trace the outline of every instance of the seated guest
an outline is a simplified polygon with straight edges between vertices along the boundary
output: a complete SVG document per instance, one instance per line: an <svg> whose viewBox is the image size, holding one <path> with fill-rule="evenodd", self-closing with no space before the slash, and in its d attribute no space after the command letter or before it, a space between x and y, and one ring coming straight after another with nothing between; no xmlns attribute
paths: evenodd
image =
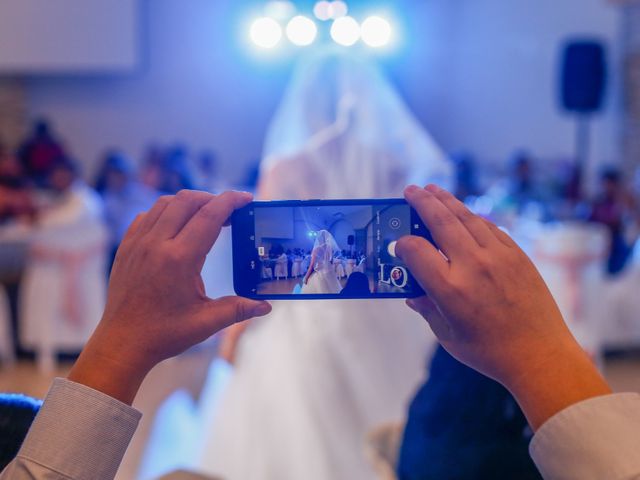
<svg viewBox="0 0 640 480"><path fill-rule="evenodd" d="M48 176L58 161L66 156L62 145L51 132L50 124L45 120L41 119L34 124L33 131L30 137L23 143L18 152L18 156L23 166L28 177L32 179L38 186L43 186Z"/></svg>
<svg viewBox="0 0 640 480"><path fill-rule="evenodd" d="M98 195L80 178L78 165L70 158L62 158L57 161L46 178L46 184L50 193L50 198L39 214L38 222L43 226L59 226L72 224L89 219L94 220L100 219L102 215L102 203Z"/></svg>
<svg viewBox="0 0 640 480"><path fill-rule="evenodd" d="M634 203L632 198L625 189L620 172L614 168L606 168L600 175L600 192L591 207L590 221L603 224L609 229L611 241L607 267L608 273L614 275L623 270L632 249L625 237L625 229L630 216L634 214Z"/></svg>
<svg viewBox="0 0 640 480"><path fill-rule="evenodd" d="M164 159L163 166L163 177L160 190L169 194L174 194L183 189L194 189L194 184L189 165L189 156L186 147L179 145L174 145L167 153Z"/></svg>
<svg viewBox="0 0 640 480"><path fill-rule="evenodd" d="M367 277L364 273L358 272L353 272L349 277L345 286L340 293L341 296L352 297L357 296L370 295L371 293L369 285L369 281Z"/></svg>
<svg viewBox="0 0 640 480"><path fill-rule="evenodd" d="M221 172L224 171L219 168L219 161L215 152L211 150L206 150L201 152L197 159L197 165L198 183L199 189L213 193L218 193L222 191L225 183L227 183L225 178L222 178Z"/></svg>
<svg viewBox="0 0 640 480"><path fill-rule="evenodd" d="M35 205L32 197L29 183L19 162L16 157L0 144L0 221L21 219L32 220L35 214Z"/></svg>
<svg viewBox="0 0 640 480"><path fill-rule="evenodd" d="M103 196L105 219L110 232L110 257L109 266L113 263L116 251L128 227L137 215L151 208L159 194L135 179L133 170L127 158L122 154L116 151L111 151L106 154L98 177L96 181L96 190Z"/></svg>
<svg viewBox="0 0 640 480"><path fill-rule="evenodd" d="M138 176L139 181L144 185L154 191L160 191L163 183L163 167L164 161L162 149L159 145L152 144L147 147Z"/></svg>
<svg viewBox="0 0 640 480"><path fill-rule="evenodd" d="M460 200L464 202L467 198L477 196L480 194L480 190L478 186L475 159L471 154L464 152L451 156L455 167L455 184L454 195Z"/></svg>
<svg viewBox="0 0 640 480"><path fill-rule="evenodd" d="M401 480L460 479L524 480L541 478L527 450L533 433L529 428L526 419L512 395L501 385L457 361L440 346L431 361L428 380L415 397L411 405L402 445L398 468L398 476Z"/></svg>
<svg viewBox="0 0 640 480"><path fill-rule="evenodd" d="M40 408L42 402L20 394L0 394L0 472L15 458L25 438L30 427Z"/></svg>

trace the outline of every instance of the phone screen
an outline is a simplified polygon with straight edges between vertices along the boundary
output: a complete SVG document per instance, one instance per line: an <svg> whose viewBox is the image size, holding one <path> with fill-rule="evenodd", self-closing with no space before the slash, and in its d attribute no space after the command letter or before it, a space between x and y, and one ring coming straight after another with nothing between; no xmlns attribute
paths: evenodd
<svg viewBox="0 0 640 480"><path fill-rule="evenodd" d="M428 231L414 210L403 200L354 200L342 201L255 202L235 213L232 220L234 252L234 281L237 294L254 298L273 299L369 298L403 298L420 296L423 292L404 264L394 254L395 241L406 235L420 235L432 241Z"/></svg>

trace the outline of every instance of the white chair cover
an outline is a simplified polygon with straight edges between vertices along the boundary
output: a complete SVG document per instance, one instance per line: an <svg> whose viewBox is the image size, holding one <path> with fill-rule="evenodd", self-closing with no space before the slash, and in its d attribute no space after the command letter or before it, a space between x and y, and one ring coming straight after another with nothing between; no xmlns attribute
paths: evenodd
<svg viewBox="0 0 640 480"><path fill-rule="evenodd" d="M301 276L305 273L302 268L302 263L303 259L300 257L296 257L293 262L291 276L295 278Z"/></svg>
<svg viewBox="0 0 640 480"><path fill-rule="evenodd" d="M284 278L288 278L288 260L286 255L281 255L276 262L274 276L275 274L276 279Z"/></svg>
<svg viewBox="0 0 640 480"><path fill-rule="evenodd" d="M55 364L55 354L59 351L80 351L101 319L106 299L107 278L106 273L106 254L108 233L101 219L98 200L88 192L82 192L84 206L72 205L76 212L55 212L52 216L56 221L43 220L42 228L33 235L21 290L19 333L21 344L25 347L36 351L39 367L42 371L51 371ZM57 221L65 216L65 221Z"/></svg>
<svg viewBox="0 0 640 480"><path fill-rule="evenodd" d="M265 279L273 279L273 269L263 264L262 269L262 278Z"/></svg>
<svg viewBox="0 0 640 480"><path fill-rule="evenodd" d="M604 227L592 224L568 222L540 226L531 245L531 257L545 280L558 304L567 324L578 341L596 360L600 360L603 341L603 330L608 328L607 314L601 310L603 304L601 295L604 283L604 265L608 244L608 233Z"/></svg>
<svg viewBox="0 0 640 480"><path fill-rule="evenodd" d="M335 268L336 274L339 279L343 278L346 276L345 269L343 262L344 261L339 260L335 260Z"/></svg>
<svg viewBox="0 0 640 480"><path fill-rule="evenodd" d="M11 317L8 298L4 288L0 285L0 361L11 364L15 361L15 357L12 338Z"/></svg>

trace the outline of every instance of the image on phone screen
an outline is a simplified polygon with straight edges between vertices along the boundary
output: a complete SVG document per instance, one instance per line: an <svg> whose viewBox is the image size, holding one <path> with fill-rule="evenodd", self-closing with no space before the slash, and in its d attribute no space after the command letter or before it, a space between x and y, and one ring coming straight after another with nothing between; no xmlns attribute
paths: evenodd
<svg viewBox="0 0 640 480"><path fill-rule="evenodd" d="M420 296L423 292L404 264L395 255L394 248L396 240L410 234L423 236L431 240L429 233L417 215L404 200L353 200L341 201L255 202L236 212L232 220L234 260L234 281L237 294L254 298L274 299L365 298L402 298Z"/></svg>

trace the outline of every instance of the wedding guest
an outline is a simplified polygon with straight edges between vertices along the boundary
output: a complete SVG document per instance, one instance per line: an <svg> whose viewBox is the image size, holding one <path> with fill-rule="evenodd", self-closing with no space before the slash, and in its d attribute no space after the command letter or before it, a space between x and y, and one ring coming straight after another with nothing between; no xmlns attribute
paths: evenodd
<svg viewBox="0 0 640 480"><path fill-rule="evenodd" d="M22 166L16 157L0 143L0 221L21 219L32 221L35 216L36 210L29 182L24 173Z"/></svg>
<svg viewBox="0 0 640 480"><path fill-rule="evenodd" d="M62 160L65 156L65 152L63 146L55 137L51 130L49 123L42 119L35 122L31 136L23 143L18 152L18 156L23 166L28 177L32 179L37 185L41 186L45 183L48 176L58 162Z"/></svg>
<svg viewBox="0 0 640 480"><path fill-rule="evenodd" d="M632 249L625 237L625 230L629 216L634 213L634 200L626 190L622 180L620 171L614 168L606 168L600 175L600 192L591 207L590 221L602 224L608 228L611 240L607 266L608 273L614 275L622 271L628 259Z"/></svg>
<svg viewBox="0 0 640 480"><path fill-rule="evenodd" d="M0 394L0 472L15 458L24 440L31 425L39 410L42 403L41 401L19 394Z"/></svg>
<svg viewBox="0 0 640 480"><path fill-rule="evenodd" d="M158 196L158 193L135 179L134 171L129 161L122 153L115 151L106 152L96 183L96 189L102 196L104 203L104 210L105 220L110 232L110 249L109 265L112 265L118 247L129 225L138 214L151 208Z"/></svg>
<svg viewBox="0 0 640 480"><path fill-rule="evenodd" d="M451 156L455 167L455 180L454 195L463 202L470 197L474 197L480 194L480 190L478 186L476 167L476 163L474 158L470 153L462 152Z"/></svg>
<svg viewBox="0 0 640 480"><path fill-rule="evenodd" d="M163 193L174 194L183 189L194 189L194 184L190 170L189 161L189 155L186 147L178 144L170 148L166 154L163 164L163 177L160 189Z"/></svg>
<svg viewBox="0 0 640 480"><path fill-rule="evenodd" d="M215 152L211 150L203 150L197 158L197 168L198 184L202 190L214 193L218 193L224 190L225 185L228 184L228 179L222 178L221 171L219 168L219 161Z"/></svg>
<svg viewBox="0 0 640 480"><path fill-rule="evenodd" d="M97 193L82 180L79 169L75 161L65 157L57 161L47 177L45 185L49 188L50 196L38 213L38 223L40 227L55 228L78 224L84 222L88 222L103 225L103 203Z"/></svg>
<svg viewBox="0 0 640 480"><path fill-rule="evenodd" d="M398 476L400 480L448 480L472 478L499 480L526 480L541 479L540 475L527 450L533 434L520 408L511 394L501 385L457 361L440 346L430 361L428 379L412 401L402 444L398 466Z"/></svg>
<svg viewBox="0 0 640 480"><path fill-rule="evenodd" d="M163 157L162 148L155 144L150 144L146 150L142 162L142 166L139 173L139 179L142 184L155 191L161 191L163 180Z"/></svg>
<svg viewBox="0 0 640 480"><path fill-rule="evenodd" d="M347 282L345 286L340 293L341 296L351 297L358 296L367 295L371 294L368 277L364 273L358 272L353 272L348 278Z"/></svg>

